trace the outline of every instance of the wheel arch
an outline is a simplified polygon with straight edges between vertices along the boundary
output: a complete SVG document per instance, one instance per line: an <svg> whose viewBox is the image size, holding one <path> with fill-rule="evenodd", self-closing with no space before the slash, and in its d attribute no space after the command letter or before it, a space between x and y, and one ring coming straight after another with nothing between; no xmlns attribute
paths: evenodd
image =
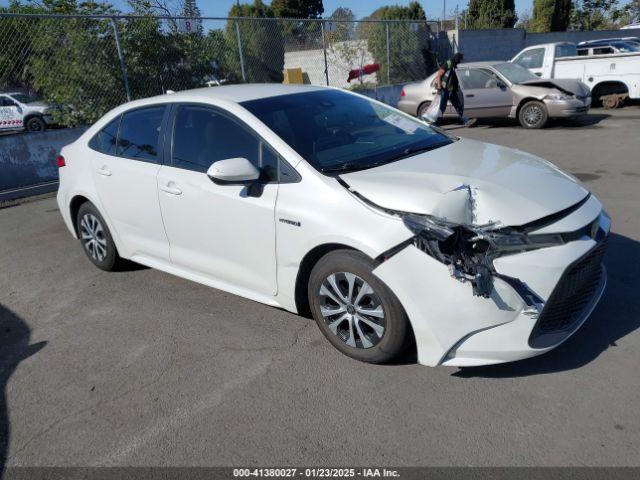
<svg viewBox="0 0 640 480"><path fill-rule="evenodd" d="M307 294L307 288L311 273L314 267L320 259L330 252L338 250L350 250L365 253L358 249L348 245L340 243L324 243L313 248L305 255L300 263L296 277L294 297L296 308L299 315L309 318L311 318L311 311Z"/></svg>
<svg viewBox="0 0 640 480"><path fill-rule="evenodd" d="M42 114L38 112L32 112L25 115L25 116L23 120L23 125L27 126L25 125L29 122L28 121L34 118L38 118L41 120L46 124L44 121L43 114Z"/></svg>
<svg viewBox="0 0 640 480"><path fill-rule="evenodd" d="M69 203L69 210L71 221L76 237L79 237L79 234L77 224L77 216L80 208L83 203L89 202L95 205L90 199L85 196L81 194L78 194L73 197Z"/></svg>
<svg viewBox="0 0 640 480"><path fill-rule="evenodd" d="M418 116L419 116L420 109L421 109L423 105L428 104L426 103L431 104L433 100L427 100L424 100L418 104L415 115Z"/></svg>
<svg viewBox="0 0 640 480"><path fill-rule="evenodd" d="M530 96L529 97L523 98L519 103L516 109L515 118L518 119L519 117L520 112L523 106L527 103L531 101L536 101L541 103L544 104L544 102L538 98Z"/></svg>
<svg viewBox="0 0 640 480"><path fill-rule="evenodd" d="M630 90L629 86L622 80L606 80L600 82L593 86L592 91L592 98L598 98L603 95L611 94L616 93L622 94L626 93L628 94Z"/></svg>

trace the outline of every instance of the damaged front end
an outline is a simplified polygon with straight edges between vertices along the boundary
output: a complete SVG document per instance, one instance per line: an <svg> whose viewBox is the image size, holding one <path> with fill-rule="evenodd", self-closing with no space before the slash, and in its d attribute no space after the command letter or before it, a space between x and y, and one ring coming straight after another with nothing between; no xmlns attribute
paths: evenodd
<svg viewBox="0 0 640 480"><path fill-rule="evenodd" d="M575 232L552 234L541 234L531 233L567 216L585 204L589 198L590 193L577 203L563 210L530 223L519 226L504 226L500 221L493 221L480 225L473 223L477 216L476 192L471 186L463 185L455 190L467 190L468 196L466 222L456 222L426 214L421 214L392 210L377 205L344 184L349 191L365 203L388 214L400 217L414 236L380 255L378 259L384 262L411 244L420 250L448 267L451 276L462 283L470 283L474 296L489 298L493 289L493 278L498 278L509 284L523 300L526 306L524 313L537 318L545 302L521 280L497 272L493 262L497 258L518 253L566 244L583 236L595 236L597 219Z"/></svg>
<svg viewBox="0 0 640 480"><path fill-rule="evenodd" d="M519 279L500 274L496 271L493 262L496 258L506 255L564 244L565 240L561 234L529 234L517 228L503 227L499 222L483 225L458 224L424 215L396 212L402 219L404 224L416 235L408 242L448 267L452 277L459 281L471 283L473 295L489 298L493 287L493 278L500 278L512 286L527 306L525 313L537 316L544 302Z"/></svg>

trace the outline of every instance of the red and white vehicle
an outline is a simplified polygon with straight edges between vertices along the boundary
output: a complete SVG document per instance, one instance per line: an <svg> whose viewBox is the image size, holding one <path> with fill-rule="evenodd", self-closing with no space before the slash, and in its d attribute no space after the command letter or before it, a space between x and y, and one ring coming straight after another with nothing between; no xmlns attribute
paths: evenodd
<svg viewBox="0 0 640 480"><path fill-rule="evenodd" d="M25 129L28 131L43 131L49 125L53 123L53 118L49 110L49 106L35 96L20 92L9 92L7 93L0 93L0 132L7 131L19 131Z"/></svg>

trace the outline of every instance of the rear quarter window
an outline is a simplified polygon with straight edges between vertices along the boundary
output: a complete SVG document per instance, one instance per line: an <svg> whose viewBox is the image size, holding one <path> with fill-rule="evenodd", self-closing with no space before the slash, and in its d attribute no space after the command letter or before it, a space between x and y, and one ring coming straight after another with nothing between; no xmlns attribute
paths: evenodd
<svg viewBox="0 0 640 480"><path fill-rule="evenodd" d="M121 117L120 115L113 120L109 124L97 133L89 142L89 147L99 152L109 155L115 155L118 130Z"/></svg>

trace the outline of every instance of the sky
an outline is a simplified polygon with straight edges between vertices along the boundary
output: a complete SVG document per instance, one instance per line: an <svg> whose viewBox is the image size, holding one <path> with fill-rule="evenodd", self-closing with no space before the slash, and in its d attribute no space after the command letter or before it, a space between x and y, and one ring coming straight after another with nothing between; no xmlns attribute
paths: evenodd
<svg viewBox="0 0 640 480"><path fill-rule="evenodd" d="M328 16L338 7L348 7L353 11L357 18L365 17L381 6L393 4L406 5L412 0L323 0L324 10L324 15ZM428 19L438 19L442 16L443 2L446 2L446 8L447 16L452 16L457 4L460 9L465 9L468 0L418 0L425 10ZM203 16L225 17L236 0L196 0ZM531 10L533 0L515 0L516 10L518 15ZM109 0L113 5L123 11L127 10L126 0ZM0 6L6 6L10 0L0 0ZM619 4L626 4L630 0L621 0ZM248 3L253 0L239 0L243 3Z"/></svg>

